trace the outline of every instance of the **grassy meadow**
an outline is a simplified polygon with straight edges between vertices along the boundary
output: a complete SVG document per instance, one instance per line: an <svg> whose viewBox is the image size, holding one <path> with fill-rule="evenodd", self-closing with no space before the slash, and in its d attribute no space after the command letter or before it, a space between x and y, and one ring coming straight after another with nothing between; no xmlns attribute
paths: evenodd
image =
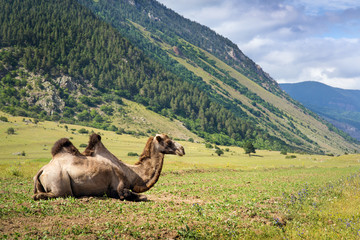
<svg viewBox="0 0 360 240"><path fill-rule="evenodd" d="M174 156L165 156L163 172L157 184L149 191L144 193L150 200L145 202L132 202L102 197L71 198L35 201L31 199L33 188L32 178L41 166L49 162L51 147L58 138L68 137L81 152L88 140L88 134L80 134L79 129L84 128L101 134L104 145L119 158L128 163L134 163L138 158L126 155L130 152L141 153L147 138L122 135L91 128L47 122L34 123L32 119L2 115L8 118L9 122L0 122L0 239L7 239L175 239L329 239L360 239L360 155L325 156L292 154L283 155L278 152L263 151L259 150L253 156L245 155L243 148L218 146L224 150L224 156L217 156L214 149L206 148L204 143L194 143L186 141L179 141L185 148L186 155L182 157ZM16 134L7 134L8 128L13 128Z"/></svg>

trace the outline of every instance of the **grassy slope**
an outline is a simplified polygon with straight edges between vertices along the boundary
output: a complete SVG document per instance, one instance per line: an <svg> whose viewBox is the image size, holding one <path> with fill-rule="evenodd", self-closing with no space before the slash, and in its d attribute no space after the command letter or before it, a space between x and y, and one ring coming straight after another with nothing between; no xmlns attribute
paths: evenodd
<svg viewBox="0 0 360 240"><path fill-rule="evenodd" d="M263 99L267 102L272 104L277 107L284 112L295 119L294 125L302 132L306 135L312 140L318 143L321 148L326 149L331 152L338 152L337 148L338 149L343 149L345 152L347 148L351 149L355 147L356 149L356 146L345 141L338 135L333 132L329 131L328 127L322 123L305 113L300 109L296 106L285 99L275 95L261 87L259 85L245 77L234 69L230 67L212 55L204 51L210 59L217 61L217 66L228 71L230 75L236 79L250 90L256 93ZM287 119L283 119L279 118L270 112L268 113L274 121L272 122L280 122L284 125L287 125ZM296 138L296 134L291 134ZM327 136L331 141L324 137ZM276 136L281 137L274 132ZM239 98L237 95L235 98ZM316 131L316 134L312 133Z"/></svg>
<svg viewBox="0 0 360 240"><path fill-rule="evenodd" d="M94 128L46 121L35 124L31 118L13 117L0 112L0 116L4 116L8 118L9 122L0 122L0 137L2 140L0 146L0 161L4 163L13 163L37 159L51 159L50 151L54 142L63 137L70 138L74 145L82 151L85 148L79 148L80 144L87 144L88 140L88 134L82 134L78 133L78 129L85 128L90 132L93 131L102 135L105 146L118 157L126 162L133 162L136 158L127 156L127 152L132 152L141 153L146 141L147 137L135 137L127 134L119 135L113 132L96 129ZM293 159L287 159L277 151L273 151L257 150L257 153L252 157L245 155L243 149L238 147L221 147L224 149L228 148L230 152L225 152L225 156L216 157L215 149L207 149L203 143L193 143L185 141L179 141L185 146L187 154L181 158L174 156L167 156L169 163L165 165L165 170L175 170L193 168L223 168L228 167L234 169L239 169L243 170L263 168L274 168L301 167L305 165L309 166L318 167L324 166L329 167L333 167L338 166L338 161L341 157L336 158L325 156L293 154L297 158ZM9 135L6 132L9 127L15 128L15 135ZM26 156L15 155L24 151ZM350 155L345 158L353 160L350 156L358 157L355 155ZM69 127L67 132L65 125ZM136 107L143 107L137 105L136 103Z"/></svg>
<svg viewBox="0 0 360 240"><path fill-rule="evenodd" d="M71 138L75 146L79 147L82 144L86 144L88 140L88 135L78 133L79 129L84 128L90 131L99 132L103 134L105 131L87 127L77 126L69 124L62 124L46 121L35 124L33 119L21 117L13 117L7 114L0 112L0 116L4 116L8 118L9 122L0 122L0 134L2 141L0 145L0 160L6 160L20 159L22 158L14 153L26 152L25 159L51 158L50 151L54 142L60 138L64 137ZM186 129L181 122L175 120L171 122L169 119L148 110L142 105L124 99L125 106L124 107L126 114L119 115L115 114L112 118L114 123L120 128L127 130L140 131L146 132L147 128L154 130L158 133L165 133L172 137L186 140L192 138L197 142L202 140ZM107 132L106 136L104 140L116 153L126 156L128 152L132 151L140 154L143 146L141 144L138 149L133 149L122 146L121 152L117 152L116 147L122 142L133 145L142 142L137 138L133 137L118 135L113 132ZM15 128L16 135L7 135L6 132L9 127ZM68 126L68 131L66 131L65 126Z"/></svg>
<svg viewBox="0 0 360 240"><path fill-rule="evenodd" d="M341 238L356 239L360 226L359 203L360 175L359 177L360 155L345 155L337 157L293 154L297 157L289 160L278 152L259 151L252 157L245 155L243 149L233 146L221 157L216 156L213 149L205 148L204 144L179 141L185 147L186 153L185 157L166 156L163 173L157 184L146 194L152 201L139 203L125 202L108 198L59 199L35 202L30 199L32 192L32 178L40 167L50 160L50 149L54 141L62 137L71 137L76 146L87 141L88 136L70 132L70 129L78 129L83 127L69 125L69 132L60 124L49 122L35 124L23 122L22 117L8 117L10 123L0 122L0 180L2 188L0 192L0 239L48 238L115 238L120 236L125 239L148 238L186 238L227 239L231 238L264 239ZM136 161L136 157L127 157L128 152L141 152L146 140L128 135L117 135L113 132L91 129L102 134L104 145L117 156L129 164ZM14 127L17 135L7 135L5 132L8 127ZM11 153L25 151L27 155L21 158Z"/></svg>
<svg viewBox="0 0 360 240"><path fill-rule="evenodd" d="M226 71L234 78L251 91L255 93L267 102L277 107L286 114L294 119L293 124L298 129L310 139L317 143L319 148L326 152L339 154L356 149L359 147L347 142L340 136L329 130L327 126L301 110L296 106L285 99L275 95L261 87L225 63L208 52L198 48L195 46L181 39L195 49L202 52L210 59L215 61L217 67ZM224 95L221 90L222 90L230 94L229 98L237 99L249 107L254 108L251 104L252 101L218 79L206 72L201 68L193 65L188 62L187 59L180 56L176 56L171 46L163 42L155 41L147 30L141 26L132 22L132 24L140 30L144 37L148 38L151 42L160 46L168 52L169 56L174 59L201 78L210 85L210 79L216 82L220 85L221 89L220 89L213 85L212 86L219 94ZM288 125L289 119L285 118L280 118L273 113L261 107L270 118L270 122L289 134L294 138L302 142L310 148L315 147L308 144L296 134L283 127ZM259 123L260 126L267 129L274 135L285 141L291 145L292 143L283 138L280 132L275 131L268 127L265 127L266 123L266 120ZM245 109L243 109L249 116L251 113Z"/></svg>
<svg viewBox="0 0 360 240"><path fill-rule="evenodd" d="M125 128L125 130L145 131L149 130L153 130L157 133L165 133L172 137L187 140L190 138L192 138L197 141L203 140L193 133L188 130L180 121L176 120L171 121L170 119L160 115L154 112L147 109L143 105L124 99L122 100L126 105L122 107L125 109L126 114L116 114L113 119L113 123L120 128Z"/></svg>
<svg viewBox="0 0 360 240"><path fill-rule="evenodd" d="M202 50L210 59L215 60L218 67L226 70L233 77L250 90L258 95L267 102L275 106L290 116L295 120L293 123L297 128L312 140L319 144L320 148L332 152L339 153L339 148L343 151L348 151L345 149L356 149L356 145L350 144L344 141L342 137L330 131L327 126L305 113L296 106L285 99L275 95L261 87L259 85L245 77L237 71L229 66L206 51ZM267 113L272 121L274 123L285 131L288 131L281 126L287 126L288 119L279 118L274 114L268 111ZM243 101L244 97L236 91L230 92L232 97ZM290 133L294 138L298 138L297 134ZM275 132L272 134L281 138L281 136ZM329 139L325 138L326 135Z"/></svg>

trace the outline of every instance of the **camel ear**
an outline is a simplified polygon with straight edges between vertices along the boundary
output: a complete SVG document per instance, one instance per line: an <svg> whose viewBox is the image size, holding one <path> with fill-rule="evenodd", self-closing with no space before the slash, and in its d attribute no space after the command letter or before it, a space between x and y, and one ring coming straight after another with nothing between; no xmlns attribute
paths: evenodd
<svg viewBox="0 0 360 240"><path fill-rule="evenodd" d="M163 141L163 140L160 135L158 135L155 137L156 139L159 143Z"/></svg>

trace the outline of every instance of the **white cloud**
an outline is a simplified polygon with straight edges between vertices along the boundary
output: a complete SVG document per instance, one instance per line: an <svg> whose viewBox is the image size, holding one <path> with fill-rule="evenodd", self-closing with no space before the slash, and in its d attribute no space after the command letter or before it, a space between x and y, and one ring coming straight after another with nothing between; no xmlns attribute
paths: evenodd
<svg viewBox="0 0 360 240"><path fill-rule="evenodd" d="M236 43L242 51L256 62L277 81L282 82L319 81L337 87L360 89L360 70L359 66L360 58L360 2L356 0L274 0L270 1L254 0L199 0L195 1L181 0L159 0L161 2L184 16L207 26Z"/></svg>

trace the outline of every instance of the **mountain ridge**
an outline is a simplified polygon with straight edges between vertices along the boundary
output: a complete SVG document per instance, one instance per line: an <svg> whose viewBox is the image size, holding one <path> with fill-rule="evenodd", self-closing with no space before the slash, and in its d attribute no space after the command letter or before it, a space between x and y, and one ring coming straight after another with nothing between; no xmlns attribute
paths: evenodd
<svg viewBox="0 0 360 240"><path fill-rule="evenodd" d="M332 87L322 83L310 81L291 84L280 84L281 88L296 100L300 102L305 106L320 115L340 129L346 132L353 137L360 140L360 90L350 90Z"/></svg>
<svg viewBox="0 0 360 240"><path fill-rule="evenodd" d="M308 144L315 144L320 141L317 136L310 139L306 128L316 125L321 128L328 127L330 134L334 131L348 139L345 135L339 132L332 126L320 119L313 113L299 105L280 89L275 81L250 59L245 56L231 41L219 35L210 29L190 20L185 19L156 1L133 1L132 8L128 6L128 1L102 1L96 2L84 0L78 1L93 10L101 18L110 23L120 31L126 37L142 44L136 45L147 53L155 44L164 50L166 54L199 77L206 80L218 94L235 102L242 111L246 113L250 121L262 124L262 128L283 140L291 138L297 144L304 145L303 140ZM213 58L210 60L201 55L200 51L209 51L207 55L217 53L215 57L219 55L228 62L221 65L234 66L238 69L246 65L246 61L251 63L249 68L242 72L240 77L229 76L228 71L214 67L219 62ZM277 96L286 99L288 103L273 100L271 95L264 100L264 96L258 96L256 87L251 83L252 91L241 84L239 80L255 75L259 78L257 79L252 78L253 82ZM302 110L301 121L310 116L323 123L319 124L309 120L305 129L299 121L294 125L291 117L286 121L282 121L282 117L288 115L283 112L295 107ZM228 46L233 46L232 50L239 55L239 59L244 60L239 64L232 64L229 57L229 51L224 50ZM139 30L138 34L130 33L128 28L122 28L129 20L134 28ZM239 97L230 96L229 92L223 89L224 84L228 87L235 88L236 95L247 95ZM223 41L230 44L216 44L222 46L219 50L209 43L210 41L218 43ZM205 43L198 41L190 41L197 37L202 40L205 35ZM172 24L170 29L161 23L166 19L166 24ZM182 56L175 56L173 48L180 52ZM190 25L193 30L191 36L188 36ZM265 117L265 121L258 121L259 116ZM143 38L140 40L133 36L139 36L139 32ZM139 9L134 15L133 7ZM329 144L325 143L321 147L327 148ZM268 117L277 119L266 121ZM220 38L213 39L209 36L215 36ZM328 138L329 132L322 137ZM122 16L121 20L113 16ZM282 122L279 129L277 122ZM293 106L287 108L289 102ZM149 43L143 43L145 38ZM170 22L173 17L176 21ZM158 11L159 5L163 7ZM99 11L100 5L103 11ZM261 107L256 103L262 103ZM184 33L180 31L185 28ZM173 62L167 65L174 65Z"/></svg>
<svg viewBox="0 0 360 240"><path fill-rule="evenodd" d="M278 87L276 82L264 73L251 59L239 56L240 63L235 65L236 50L226 49L227 44L218 49L208 37L215 36L215 42L221 42L224 38L207 28L195 23L187 26L188 21L154 1L78 1L62 1L52 0L47 2L37 1L14 1L10 3L2 0L0 18L5 20L0 27L0 31L4 33L0 38L0 93L1 97L0 104L1 109L12 114L52 119L56 121L75 122L120 131L112 119L124 114L122 105L126 99L142 104L147 108L168 118L182 122L185 127L205 140L218 144L241 145L251 139L257 148L324 153L338 153L355 151L358 147L356 142L293 100ZM160 25L163 12L171 17L175 16L178 22L172 22L173 26L183 24L185 28L193 27L192 32L186 29L185 39L178 34L166 25ZM22 99L35 99L23 104ZM76 90L71 88L75 83L79 84ZM142 4L152 11L142 8Z"/></svg>

